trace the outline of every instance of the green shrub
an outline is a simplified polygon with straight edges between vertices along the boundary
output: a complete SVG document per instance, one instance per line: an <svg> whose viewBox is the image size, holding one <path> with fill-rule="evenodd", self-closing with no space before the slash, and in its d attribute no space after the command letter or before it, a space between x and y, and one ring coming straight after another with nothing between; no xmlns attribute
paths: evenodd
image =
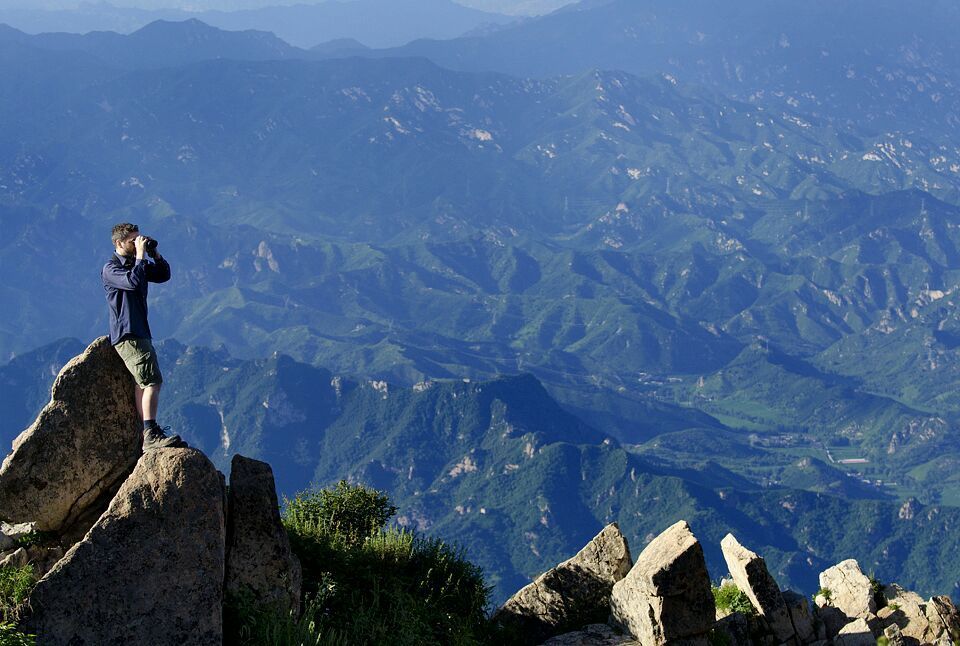
<svg viewBox="0 0 960 646"><path fill-rule="evenodd" d="M19 568L9 567L0 568L0 620L6 622L16 620L20 608L27 599L36 581L35 573L32 565L29 564Z"/></svg>
<svg viewBox="0 0 960 646"><path fill-rule="evenodd" d="M303 492L293 500L287 500L283 516L293 548L301 562L305 592L317 600L317 624L322 632L348 643L436 644L475 644L481 641L487 628L486 611L490 590L484 583L481 570L466 560L461 550L408 530L384 528L396 509L384 494L374 490L341 482L330 490Z"/></svg>
<svg viewBox="0 0 960 646"><path fill-rule="evenodd" d="M16 624L5 622L0 622L0 646L36 646L35 635L26 634L18 630Z"/></svg>
<svg viewBox="0 0 960 646"><path fill-rule="evenodd" d="M757 612L747 595L735 585L729 583L720 587L712 586L716 609L726 612L737 612L749 616L757 615Z"/></svg>
<svg viewBox="0 0 960 646"><path fill-rule="evenodd" d="M384 528L387 522L397 511L384 493L362 486L353 486L342 480L334 488L300 492L291 500L285 499L286 510L284 520L288 525L307 532L321 531L341 539L351 546L361 544L367 537Z"/></svg>

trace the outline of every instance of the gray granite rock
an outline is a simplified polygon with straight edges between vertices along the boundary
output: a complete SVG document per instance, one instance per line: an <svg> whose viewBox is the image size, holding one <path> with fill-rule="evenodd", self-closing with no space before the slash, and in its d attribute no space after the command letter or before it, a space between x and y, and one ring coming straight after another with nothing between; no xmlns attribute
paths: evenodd
<svg viewBox="0 0 960 646"><path fill-rule="evenodd" d="M781 643L795 638L796 633L787 607L777 583L769 573L763 558L741 545L732 534L727 534L721 542L721 549L728 568L735 584L750 600L771 631Z"/></svg>
<svg viewBox="0 0 960 646"><path fill-rule="evenodd" d="M808 599L804 595L788 590L782 592L782 596L789 612L796 634L797 640L803 644L815 641L817 638L815 627L815 622L809 606Z"/></svg>
<svg viewBox="0 0 960 646"><path fill-rule="evenodd" d="M685 521L679 521L651 541L641 553L629 573L614 585L611 600L612 620L645 646L707 643L706 635L715 622L715 606L702 548Z"/></svg>
<svg viewBox="0 0 960 646"><path fill-rule="evenodd" d="M6 554L0 561L0 568L19 568L25 566L29 561L29 556L26 549L22 547L20 547Z"/></svg>
<svg viewBox="0 0 960 646"><path fill-rule="evenodd" d="M232 461L228 501L225 592L229 595L251 594L262 605L272 605L283 611L298 610L302 579L300 563L292 551L286 531L281 522L273 472L269 464L235 454Z"/></svg>
<svg viewBox="0 0 960 646"><path fill-rule="evenodd" d="M867 576L863 574L856 560L848 559L826 570L819 575L820 586L831 591L830 605L839 610L851 620L871 613L875 614L877 608L870 580Z"/></svg>
<svg viewBox="0 0 960 646"><path fill-rule="evenodd" d="M30 600L33 611L25 624L43 646L146 644L153 646L215 646L222 642L222 613L225 531L224 496L220 474L203 454L193 449L164 449L145 453L106 510L82 541L73 546L35 588Z"/></svg>
<svg viewBox="0 0 960 646"><path fill-rule="evenodd" d="M132 469L141 452L141 426L135 409L133 380L107 338L102 336L63 368L54 383L50 402L45 406L33 424L14 440L13 449L0 466L0 518L14 522L34 521L38 530L61 531L77 521L90 506L102 505L96 515L105 507L116 486Z"/></svg>
<svg viewBox="0 0 960 646"><path fill-rule="evenodd" d="M555 635L571 631L587 624L604 622L609 614L610 597L613 586L629 572L632 562L628 544L614 522L607 526L574 556L541 575L516 593L494 614L493 620L526 643L537 643Z"/></svg>

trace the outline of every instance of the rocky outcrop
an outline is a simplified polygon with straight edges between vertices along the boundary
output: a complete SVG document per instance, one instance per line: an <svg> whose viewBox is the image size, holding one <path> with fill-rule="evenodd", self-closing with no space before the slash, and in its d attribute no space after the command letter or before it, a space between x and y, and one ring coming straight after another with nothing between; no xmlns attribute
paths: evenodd
<svg viewBox="0 0 960 646"><path fill-rule="evenodd" d="M61 532L82 518L89 508L99 506L98 514L105 506L119 482L129 473L140 454L141 442L140 425L135 407L133 381L106 336L93 342L81 355L73 359L62 369L53 386L51 400L43 409L34 423L13 442L13 450L0 467L0 518L9 521L34 521L38 530Z"/></svg>
<svg viewBox="0 0 960 646"><path fill-rule="evenodd" d="M826 570L819 575L820 587L830 592L829 604L844 614L849 620L876 612L876 603L870 579L863 574L856 560L848 559Z"/></svg>
<svg viewBox="0 0 960 646"><path fill-rule="evenodd" d="M715 622L715 606L702 548L685 521L679 521L650 542L637 558L635 565L623 579L614 585L611 600L612 620L645 646L659 646L665 644L707 644L706 635Z"/></svg>
<svg viewBox="0 0 960 646"><path fill-rule="evenodd" d="M790 614L777 583L769 573L763 558L742 546L731 533L721 541L722 552L731 576L736 586L745 593L770 630L781 643L797 638Z"/></svg>
<svg viewBox="0 0 960 646"><path fill-rule="evenodd" d="M877 611L877 617L884 633L889 629L894 633L898 633L906 643L933 644L945 638L948 642L951 638L960 639L960 613L948 597L934 597L926 601L914 592L906 591L894 583L885 587L884 594L886 606Z"/></svg>
<svg viewBox="0 0 960 646"><path fill-rule="evenodd" d="M301 588L301 570L299 561L293 553L285 530L281 522L273 473L269 464L235 454L232 461L228 505L225 590L227 594L239 596L250 595L259 603L272 605L284 611L298 610Z"/></svg>
<svg viewBox="0 0 960 646"><path fill-rule="evenodd" d="M629 547L617 524L613 523L606 527L573 557L542 574L511 597L495 614L493 619L512 635L517 637L524 643L537 643L549 637L595 622L605 622L609 614L610 597L613 586L629 572L632 564Z"/></svg>
<svg viewBox="0 0 960 646"><path fill-rule="evenodd" d="M32 612L26 626L38 635L38 642L47 646L83 644L150 644L154 646L216 645L222 642L222 596L225 534L224 497L221 476L203 454L192 449L162 449L144 454L107 509L79 544L75 545L38 584L31 597Z"/></svg>

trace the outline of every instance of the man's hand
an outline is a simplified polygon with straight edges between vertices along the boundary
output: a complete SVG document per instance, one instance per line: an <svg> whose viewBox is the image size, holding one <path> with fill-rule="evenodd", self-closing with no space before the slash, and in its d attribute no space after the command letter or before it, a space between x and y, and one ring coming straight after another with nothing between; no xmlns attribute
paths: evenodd
<svg viewBox="0 0 960 646"><path fill-rule="evenodd" d="M144 258L146 243L148 239L146 236L138 235L134 241L136 252L136 259L140 260Z"/></svg>

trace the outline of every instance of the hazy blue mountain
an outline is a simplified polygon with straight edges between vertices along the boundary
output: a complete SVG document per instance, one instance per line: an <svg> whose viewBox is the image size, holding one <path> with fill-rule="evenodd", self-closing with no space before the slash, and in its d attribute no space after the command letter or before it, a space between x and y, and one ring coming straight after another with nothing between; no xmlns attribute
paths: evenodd
<svg viewBox="0 0 960 646"><path fill-rule="evenodd" d="M424 60L348 60L336 61L210 61L159 70L98 70L85 81L74 76L63 93L8 96L0 108L21 126L0 134L0 187L17 244L3 244L0 265L12 279L3 292L5 311L17 312L0 344L5 357L66 335L89 338L105 328L105 312L96 273L109 250L105 231L118 219L138 221L160 239L175 265L174 280L153 293L157 334L255 357L277 349L336 372L412 384L424 378L487 378L503 372L531 372L566 404L624 442L641 443L709 414L732 426L775 435L781 427L792 433L791 461L811 452L825 461L827 441L842 439L870 463L870 478L898 484L897 495L956 501L955 490L928 486L924 467L948 454L958 409L952 398L957 347L931 298L952 288L960 262L953 160L927 139L891 132L877 137L795 113L776 113L663 79L600 72L543 81L446 71ZM29 277L48 261L33 241L51 238L68 251L56 257L57 272L80 277L76 284L51 286L60 297L36 301ZM893 375L894 362L840 349L890 336L910 369ZM22 35L12 49L37 68L68 52L38 52ZM927 376L912 339L927 334L938 370ZM878 391L878 384L914 383L921 373L926 390ZM42 88L56 88L62 74L37 75ZM681 415L663 405L682 404L696 410ZM29 84L16 66L6 74ZM914 333L887 335L902 324ZM74 317L57 315L66 303Z"/></svg>
<svg viewBox="0 0 960 646"><path fill-rule="evenodd" d="M802 62L794 31L759 56L733 99L704 71L701 87L668 70L651 76L596 70L540 79L445 69L423 58L349 58L312 62L304 49L276 59L259 35L227 33L193 23L157 24L153 36L32 37L10 29L0 31L0 75L18 91L0 95L0 115L18 128L0 129L0 269L4 274L0 357L18 356L60 337L93 338L107 329L98 270L111 249L106 233L115 221L132 220L156 237L173 265L173 280L151 291L152 323L158 337L180 339L165 345L172 421L219 461L233 449L269 458L286 484L349 476L389 488L410 511L408 524L447 528L496 567L501 592L566 555L608 519L618 518L643 538L683 514L714 533L742 531L788 581L842 556L911 569L924 585L947 590L957 570L934 539L960 504L956 431L960 422L960 325L955 316L960 263L960 154L951 143L949 113L936 111L917 128L927 94L916 91L903 107L867 80L889 128L867 114L860 124L843 112L865 97L853 76L850 94L823 90L833 79L782 76ZM899 50L856 54L884 69L893 55L908 76L948 59L914 57ZM777 88L796 81L827 102L791 106L788 95L745 93L746 82ZM529 25L555 26L565 14L588 26L600 12L631 9L614 2L573 8ZM543 451L528 460L523 437L504 436L500 419L531 431ZM443 433L463 415L464 446ZM676 13L666 12L664 39L675 43ZM499 552L497 538L511 535L519 552ZM933 74L947 106L951 77ZM703 67L709 71L723 53L717 48Z"/></svg>
<svg viewBox="0 0 960 646"><path fill-rule="evenodd" d="M960 10L954 3L941 0L925 3L923 11L902 0L835 2L816 0L809 2L753 0L722 4L708 0L618 0L607 3L583 3L484 37L417 42L383 55L425 56L445 67L467 70L494 70L522 76L550 77L560 74L577 74L592 68L622 70L641 75L664 73L683 81L713 87L741 100L861 125L879 133L887 129L921 132L931 136L950 135L952 150L960 139L952 114L957 113L960 49L953 35L960 24Z"/></svg>
<svg viewBox="0 0 960 646"><path fill-rule="evenodd" d="M35 48L67 53L82 52L97 58L107 67L130 69L166 67L212 59L253 60L272 60L304 57L305 53L265 31L253 31L232 32L217 29L195 19L179 22L157 20L128 35L111 32L92 32L84 34L64 33L44 33L29 37L5 26L0 33L0 40L30 45ZM15 65L11 59L4 66Z"/></svg>
<svg viewBox="0 0 960 646"><path fill-rule="evenodd" d="M27 33L64 32L79 34L95 31L134 32L155 21L179 21L198 20L217 28L234 31L254 30L271 32L288 43L300 47L307 48L329 40L351 38L373 47L399 46L419 38L448 39L487 25L501 25L515 20L505 15L472 9L449 0L332 0L325 2L270 6L230 11L215 10L193 11L170 9L147 10L112 6L108 4L84 4L73 10L9 9L0 14L0 20Z"/></svg>

